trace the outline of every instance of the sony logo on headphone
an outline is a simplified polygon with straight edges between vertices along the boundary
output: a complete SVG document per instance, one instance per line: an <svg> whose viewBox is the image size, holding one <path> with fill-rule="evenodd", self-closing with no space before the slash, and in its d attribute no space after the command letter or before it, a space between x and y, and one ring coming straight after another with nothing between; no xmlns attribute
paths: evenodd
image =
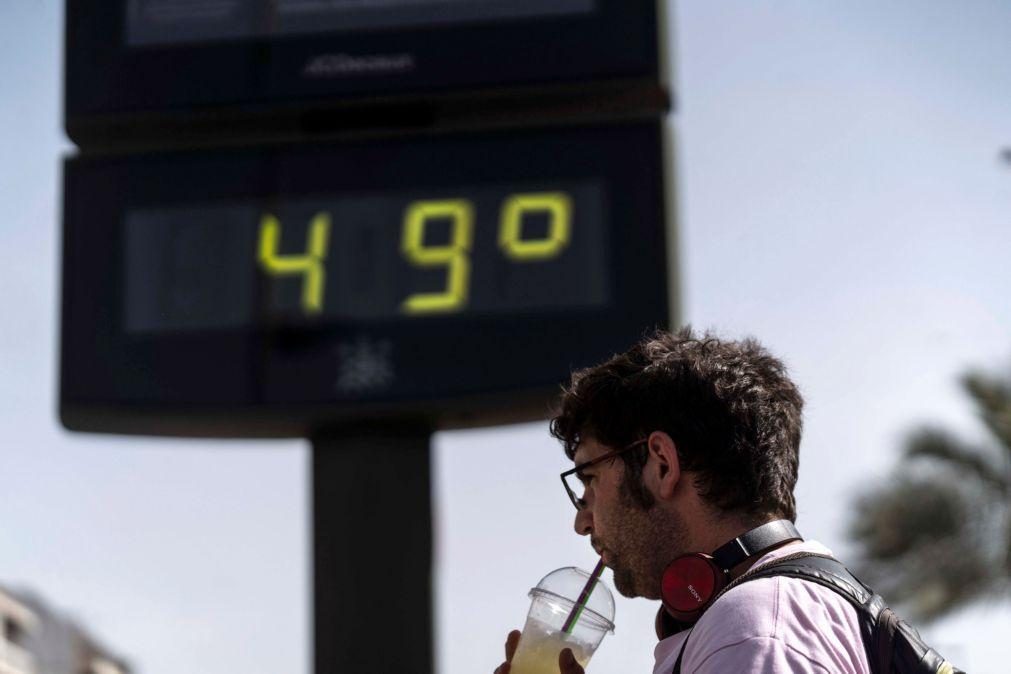
<svg viewBox="0 0 1011 674"><path fill-rule="evenodd" d="M701 597L694 587L689 583L688 589L692 596L701 604L703 601Z"/></svg>

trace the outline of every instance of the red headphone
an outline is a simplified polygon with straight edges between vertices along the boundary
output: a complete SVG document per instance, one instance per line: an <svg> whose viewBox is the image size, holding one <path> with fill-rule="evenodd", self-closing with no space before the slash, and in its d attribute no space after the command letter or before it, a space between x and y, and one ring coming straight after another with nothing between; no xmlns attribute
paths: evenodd
<svg viewBox="0 0 1011 674"><path fill-rule="evenodd" d="M678 622L690 624L698 620L714 599L730 581L729 571L745 560L782 543L803 539L790 520L778 520L767 523L749 531L720 547L710 555L702 553L691 553L678 557L669 564L662 577L661 597L665 611ZM658 625L663 617L658 616Z"/></svg>

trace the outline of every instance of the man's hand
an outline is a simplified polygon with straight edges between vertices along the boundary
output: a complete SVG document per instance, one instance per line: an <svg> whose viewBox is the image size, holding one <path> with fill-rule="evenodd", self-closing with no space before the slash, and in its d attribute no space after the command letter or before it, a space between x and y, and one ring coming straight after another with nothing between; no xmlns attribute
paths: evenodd
<svg viewBox="0 0 1011 674"><path fill-rule="evenodd" d="M517 629L509 633L505 645L505 650L506 660L495 670L494 674L510 674L511 668L511 663L519 642L521 634ZM578 664L573 655L571 649L566 648L561 651L559 655L559 668L560 674L585 674L583 667Z"/></svg>
<svg viewBox="0 0 1011 674"><path fill-rule="evenodd" d="M583 667L578 664L573 655L571 649L566 648L561 651L559 655L559 666L561 674L585 674Z"/></svg>
<svg viewBox="0 0 1011 674"><path fill-rule="evenodd" d="M509 633L505 646L506 659L494 672L494 674L509 674L511 666L511 662L521 636L521 631L514 630Z"/></svg>

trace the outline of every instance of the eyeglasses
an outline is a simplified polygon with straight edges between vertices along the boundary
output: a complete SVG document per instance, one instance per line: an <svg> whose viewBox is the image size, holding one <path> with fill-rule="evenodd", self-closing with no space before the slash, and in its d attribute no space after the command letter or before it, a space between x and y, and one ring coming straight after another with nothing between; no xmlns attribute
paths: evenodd
<svg viewBox="0 0 1011 674"><path fill-rule="evenodd" d="M649 440L644 437L621 449L615 450L589 461L576 466L572 469L561 474L561 480L570 499L578 511L587 507L583 496L588 479L582 472L589 467L608 460L612 460L625 452L644 444Z"/></svg>

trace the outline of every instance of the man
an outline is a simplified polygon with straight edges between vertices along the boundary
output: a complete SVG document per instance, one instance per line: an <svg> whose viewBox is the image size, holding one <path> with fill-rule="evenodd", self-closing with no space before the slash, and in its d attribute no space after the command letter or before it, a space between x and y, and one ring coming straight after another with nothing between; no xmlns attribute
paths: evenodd
<svg viewBox="0 0 1011 674"><path fill-rule="evenodd" d="M598 366L574 373L550 428L576 466L577 483L568 490L576 508L575 531L586 537L613 573L615 588L625 596L660 600L664 575L673 560L692 553L710 553L766 523L791 528L796 515L793 492L797 476L803 400L782 364L754 340L730 341L695 334L687 327L673 334L660 332ZM802 579L780 576L741 583L717 598L693 624L680 622L661 606L657 619L654 674L689 673L830 673L864 674L870 671L856 610L837 593ZM737 578L748 569L800 551L830 555L822 544L787 538L735 562L727 580ZM581 674L583 670L567 648L559 656L560 674ZM507 674L521 633L513 631L506 641L506 660L495 673Z"/></svg>

